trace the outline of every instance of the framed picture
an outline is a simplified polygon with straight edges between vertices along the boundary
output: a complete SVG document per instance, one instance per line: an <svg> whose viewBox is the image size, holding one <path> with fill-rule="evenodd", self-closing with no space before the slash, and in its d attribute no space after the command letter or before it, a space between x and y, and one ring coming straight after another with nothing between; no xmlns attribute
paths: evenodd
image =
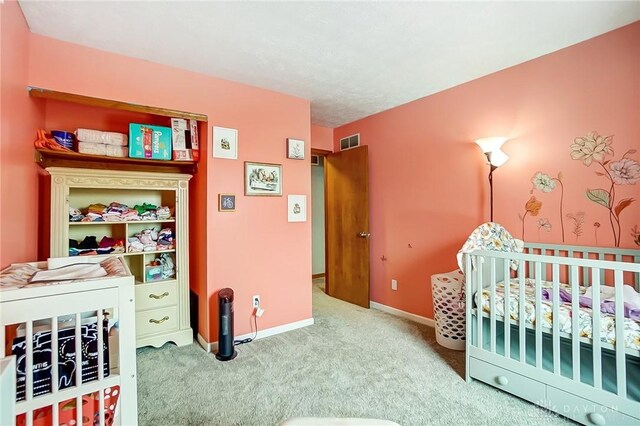
<svg viewBox="0 0 640 426"><path fill-rule="evenodd" d="M282 196L282 166L277 164L245 162L245 195L250 196Z"/></svg>
<svg viewBox="0 0 640 426"><path fill-rule="evenodd" d="M306 222L306 195L288 195L288 222Z"/></svg>
<svg viewBox="0 0 640 426"><path fill-rule="evenodd" d="M218 201L218 211L223 212L231 212L235 211L236 203L236 196L232 194L219 194Z"/></svg>
<svg viewBox="0 0 640 426"><path fill-rule="evenodd" d="M287 158L292 159L297 159L302 160L305 158L305 154L304 141L295 139L287 138Z"/></svg>
<svg viewBox="0 0 640 426"><path fill-rule="evenodd" d="M238 131L235 129L213 126L213 157L217 158L232 159L237 159L238 149Z"/></svg>

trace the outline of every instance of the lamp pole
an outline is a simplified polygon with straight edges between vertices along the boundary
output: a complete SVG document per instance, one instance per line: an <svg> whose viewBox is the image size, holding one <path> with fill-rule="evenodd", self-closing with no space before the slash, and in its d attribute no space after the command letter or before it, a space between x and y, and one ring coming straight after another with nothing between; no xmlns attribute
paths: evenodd
<svg viewBox="0 0 640 426"><path fill-rule="evenodd" d="M490 164L490 171L488 177L490 188L490 221L493 222L493 172L498 168L492 164Z"/></svg>

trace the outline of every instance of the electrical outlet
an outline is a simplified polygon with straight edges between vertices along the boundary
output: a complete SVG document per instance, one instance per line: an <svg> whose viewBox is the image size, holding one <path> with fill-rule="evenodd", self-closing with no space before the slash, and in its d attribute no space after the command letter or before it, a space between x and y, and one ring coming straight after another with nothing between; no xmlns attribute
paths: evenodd
<svg viewBox="0 0 640 426"><path fill-rule="evenodd" d="M393 290L397 290L398 282L397 280L393 279L391 281L391 289Z"/></svg>
<svg viewBox="0 0 640 426"><path fill-rule="evenodd" d="M260 306L260 296L258 295L254 295L252 298L252 304L253 308L259 308Z"/></svg>

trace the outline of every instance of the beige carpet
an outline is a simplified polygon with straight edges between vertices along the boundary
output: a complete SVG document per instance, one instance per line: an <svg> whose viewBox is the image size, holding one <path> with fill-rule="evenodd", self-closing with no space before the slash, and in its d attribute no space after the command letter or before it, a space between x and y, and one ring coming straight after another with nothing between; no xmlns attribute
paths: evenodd
<svg viewBox="0 0 640 426"><path fill-rule="evenodd" d="M466 384L463 378L465 354L443 348L436 344L433 329L373 309L368 310L328 297L315 285L313 293L313 302L315 325L238 346L238 358L229 362L220 362L196 345L179 348L169 343L160 349L146 348L138 350L138 385L139 419L142 425L273 425L292 417L345 417L386 419L405 425L523 425L564 424L569 422L529 403L478 382Z"/></svg>

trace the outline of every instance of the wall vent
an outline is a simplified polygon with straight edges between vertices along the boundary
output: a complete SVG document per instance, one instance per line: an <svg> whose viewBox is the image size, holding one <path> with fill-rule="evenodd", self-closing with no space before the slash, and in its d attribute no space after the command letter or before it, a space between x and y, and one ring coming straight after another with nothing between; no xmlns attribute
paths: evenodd
<svg viewBox="0 0 640 426"><path fill-rule="evenodd" d="M360 145L360 134L355 134L350 136L340 139L340 150L344 150L356 147Z"/></svg>

